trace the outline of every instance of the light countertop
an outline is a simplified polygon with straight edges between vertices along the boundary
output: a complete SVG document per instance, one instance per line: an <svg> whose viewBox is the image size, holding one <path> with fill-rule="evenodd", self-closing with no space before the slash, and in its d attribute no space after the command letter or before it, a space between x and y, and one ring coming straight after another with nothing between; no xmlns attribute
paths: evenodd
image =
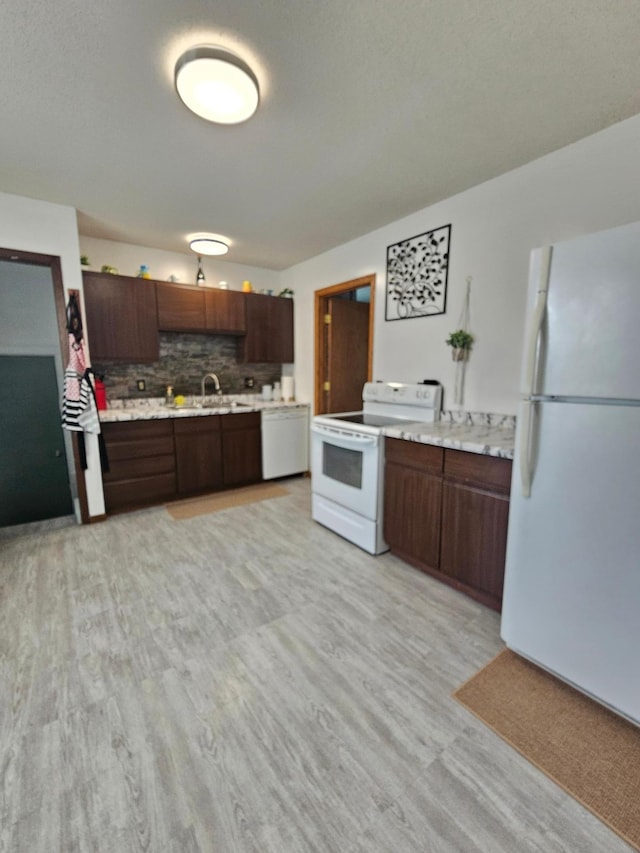
<svg viewBox="0 0 640 853"><path fill-rule="evenodd" d="M515 417L482 413L443 411L437 423L412 422L383 428L382 433L388 437L492 456L513 459L515 436ZM101 423L207 416L219 414L235 414L278 409L309 408L309 404L301 402L265 401L238 395L221 397L207 396L204 407L183 406L179 407L167 407L162 398L153 398L130 400L115 400L109 404L109 408L99 413Z"/></svg>
<svg viewBox="0 0 640 853"><path fill-rule="evenodd" d="M435 423L408 423L399 427L387 427L383 429L384 436L452 449L505 458L513 460L515 437L515 418L505 418L499 423L485 423L453 422L445 418Z"/></svg>
<svg viewBox="0 0 640 853"><path fill-rule="evenodd" d="M108 409L99 412L101 423L124 422L129 421L208 416L222 414L236 414L278 409L308 408L309 404L300 402L268 401L240 399L227 396L221 397L207 396L204 407L188 405L173 407L166 406L163 400L154 398L139 400L115 400L109 403Z"/></svg>

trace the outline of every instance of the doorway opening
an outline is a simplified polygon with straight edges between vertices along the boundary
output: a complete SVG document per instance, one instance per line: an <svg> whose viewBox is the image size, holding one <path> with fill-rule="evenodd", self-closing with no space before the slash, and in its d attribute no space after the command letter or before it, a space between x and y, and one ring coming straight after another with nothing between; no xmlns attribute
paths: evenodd
<svg viewBox="0 0 640 853"><path fill-rule="evenodd" d="M56 517L69 511L69 501L77 498L82 522L88 519L85 481L81 469L75 437L62 430L59 405L66 353L68 348L64 291L60 257L0 247L0 263L4 271L0 283L0 297L4 293L5 325L0 352L5 373L3 384L6 422L2 431L3 441L15 440L14 457L23 466L31 466L31 470L24 469L13 485L18 490L25 518L9 515L0 524L14 524ZM31 501L26 492L29 482L38 492ZM38 295L51 287L48 296L43 299ZM40 311L52 318L50 327ZM17 397L20 401L20 408L10 404ZM30 520L27 516L31 510L34 514ZM23 420L18 424L18 414Z"/></svg>
<svg viewBox="0 0 640 853"><path fill-rule="evenodd" d="M315 291L315 413L320 414L360 410L362 406L362 391L364 383L372 378L373 351L374 305L376 275L372 274Z"/></svg>

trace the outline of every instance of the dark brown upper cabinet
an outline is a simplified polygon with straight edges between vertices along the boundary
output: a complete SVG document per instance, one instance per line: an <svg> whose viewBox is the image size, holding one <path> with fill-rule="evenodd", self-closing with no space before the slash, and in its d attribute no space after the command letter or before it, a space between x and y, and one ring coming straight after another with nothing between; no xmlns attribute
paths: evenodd
<svg viewBox="0 0 640 853"><path fill-rule="evenodd" d="M245 294L241 292L217 289L205 290L205 324L208 331L230 334L245 334L246 328Z"/></svg>
<svg viewBox="0 0 640 853"><path fill-rule="evenodd" d="M294 358L293 299L186 285L107 274L84 272L85 299L91 352L94 359L111 359L133 362L157 361L159 357L159 331L237 335L240 339L238 361L246 363L292 363Z"/></svg>
<svg viewBox="0 0 640 853"><path fill-rule="evenodd" d="M158 330L166 331L204 332L206 328L205 323L205 291L201 288L169 283L157 282L156 286L158 306Z"/></svg>
<svg viewBox="0 0 640 853"><path fill-rule="evenodd" d="M96 361L103 359L127 361L133 363L158 361L159 357L159 340L157 322L156 288L153 281L104 273L85 272L83 274L83 288L88 341L92 359Z"/></svg>
<svg viewBox="0 0 640 853"><path fill-rule="evenodd" d="M248 363L291 363L294 359L293 307L293 300L282 297L275 297L259 294L246 294L246 334L240 351L239 360Z"/></svg>
<svg viewBox="0 0 640 853"><path fill-rule="evenodd" d="M233 334L240 335L245 334L245 293L159 282L157 286L158 310L158 328L162 331L174 331Z"/></svg>

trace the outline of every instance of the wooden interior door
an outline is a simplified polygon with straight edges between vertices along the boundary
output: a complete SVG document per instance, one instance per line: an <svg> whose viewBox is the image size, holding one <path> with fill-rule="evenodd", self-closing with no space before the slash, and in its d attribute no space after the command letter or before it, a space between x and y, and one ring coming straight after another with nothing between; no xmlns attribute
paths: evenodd
<svg viewBox="0 0 640 853"><path fill-rule="evenodd" d="M329 386L326 403L328 412L360 411L362 407L362 390L368 376L369 304L336 296L328 300L329 304L327 330L327 375Z"/></svg>
<svg viewBox="0 0 640 853"><path fill-rule="evenodd" d="M365 276L315 291L315 381L314 410L316 414L331 413L362 409L362 385L372 377L374 311L376 275ZM369 289L369 303L344 298L344 295L365 287Z"/></svg>

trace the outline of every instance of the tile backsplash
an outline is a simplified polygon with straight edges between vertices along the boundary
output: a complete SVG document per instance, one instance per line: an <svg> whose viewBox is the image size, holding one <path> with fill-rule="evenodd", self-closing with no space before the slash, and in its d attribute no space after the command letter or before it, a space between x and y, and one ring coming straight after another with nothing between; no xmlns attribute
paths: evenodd
<svg viewBox="0 0 640 853"><path fill-rule="evenodd" d="M277 364L238 364L237 359L237 338L229 335L209 335L161 332L160 337L160 359L155 363L131 364L114 361L97 361L92 364L95 373L103 374L108 398L130 398L163 397L167 386L173 386L175 394L195 395L200 393L202 377L211 372L217 374L223 394L237 394L246 393L245 378L250 377L254 380L254 391L259 391L261 386L280 380L281 366ZM137 385L139 380L145 381L145 391L139 391ZM208 392L213 387L209 381Z"/></svg>

